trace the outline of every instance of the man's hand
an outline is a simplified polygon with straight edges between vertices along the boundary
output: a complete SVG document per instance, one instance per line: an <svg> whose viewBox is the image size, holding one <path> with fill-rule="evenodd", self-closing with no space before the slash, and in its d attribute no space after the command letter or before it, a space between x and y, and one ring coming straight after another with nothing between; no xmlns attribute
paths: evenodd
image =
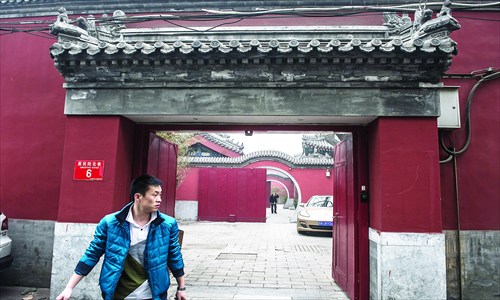
<svg viewBox="0 0 500 300"><path fill-rule="evenodd" d="M186 292L184 291L177 291L175 297L176 300L187 300Z"/></svg>
<svg viewBox="0 0 500 300"><path fill-rule="evenodd" d="M73 289L71 288L65 288L61 294L55 299L58 300L69 300L72 294Z"/></svg>

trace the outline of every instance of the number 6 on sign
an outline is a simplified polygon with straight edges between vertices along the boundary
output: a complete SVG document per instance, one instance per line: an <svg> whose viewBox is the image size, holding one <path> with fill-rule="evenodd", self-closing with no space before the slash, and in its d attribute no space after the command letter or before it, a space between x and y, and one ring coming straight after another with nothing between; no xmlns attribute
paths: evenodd
<svg viewBox="0 0 500 300"><path fill-rule="evenodd" d="M104 168L104 160L76 160L74 168L74 180L95 181L103 180Z"/></svg>

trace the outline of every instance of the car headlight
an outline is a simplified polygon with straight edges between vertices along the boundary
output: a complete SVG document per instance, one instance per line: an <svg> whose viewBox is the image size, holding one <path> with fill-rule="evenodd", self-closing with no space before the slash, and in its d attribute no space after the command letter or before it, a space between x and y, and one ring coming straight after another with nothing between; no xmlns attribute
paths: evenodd
<svg viewBox="0 0 500 300"><path fill-rule="evenodd" d="M300 216L305 217L310 217L310 215L307 211L303 210L302 209L299 213Z"/></svg>

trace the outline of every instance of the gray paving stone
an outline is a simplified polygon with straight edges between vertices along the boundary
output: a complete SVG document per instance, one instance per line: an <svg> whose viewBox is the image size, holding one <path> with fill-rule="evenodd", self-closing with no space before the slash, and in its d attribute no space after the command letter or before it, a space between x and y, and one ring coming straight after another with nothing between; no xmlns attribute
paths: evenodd
<svg viewBox="0 0 500 300"><path fill-rule="evenodd" d="M302 300L347 300L348 298L338 287L331 278L332 238L323 236L301 235L296 232L295 223L290 223L289 218L294 211L278 209L278 214L270 214L269 209L267 223L191 222L180 222L179 227L185 231L182 251L185 261L186 281L188 298L192 300L203 299ZM175 280L172 281L174 285L169 291L169 299L173 299L175 288Z"/></svg>

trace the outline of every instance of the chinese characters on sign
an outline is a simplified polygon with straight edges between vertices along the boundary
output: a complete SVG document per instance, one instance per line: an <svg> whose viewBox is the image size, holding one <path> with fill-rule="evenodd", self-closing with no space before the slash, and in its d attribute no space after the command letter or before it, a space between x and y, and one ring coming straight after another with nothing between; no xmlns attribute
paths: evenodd
<svg viewBox="0 0 500 300"><path fill-rule="evenodd" d="M103 180L104 166L104 160L76 160L74 170L74 180Z"/></svg>

